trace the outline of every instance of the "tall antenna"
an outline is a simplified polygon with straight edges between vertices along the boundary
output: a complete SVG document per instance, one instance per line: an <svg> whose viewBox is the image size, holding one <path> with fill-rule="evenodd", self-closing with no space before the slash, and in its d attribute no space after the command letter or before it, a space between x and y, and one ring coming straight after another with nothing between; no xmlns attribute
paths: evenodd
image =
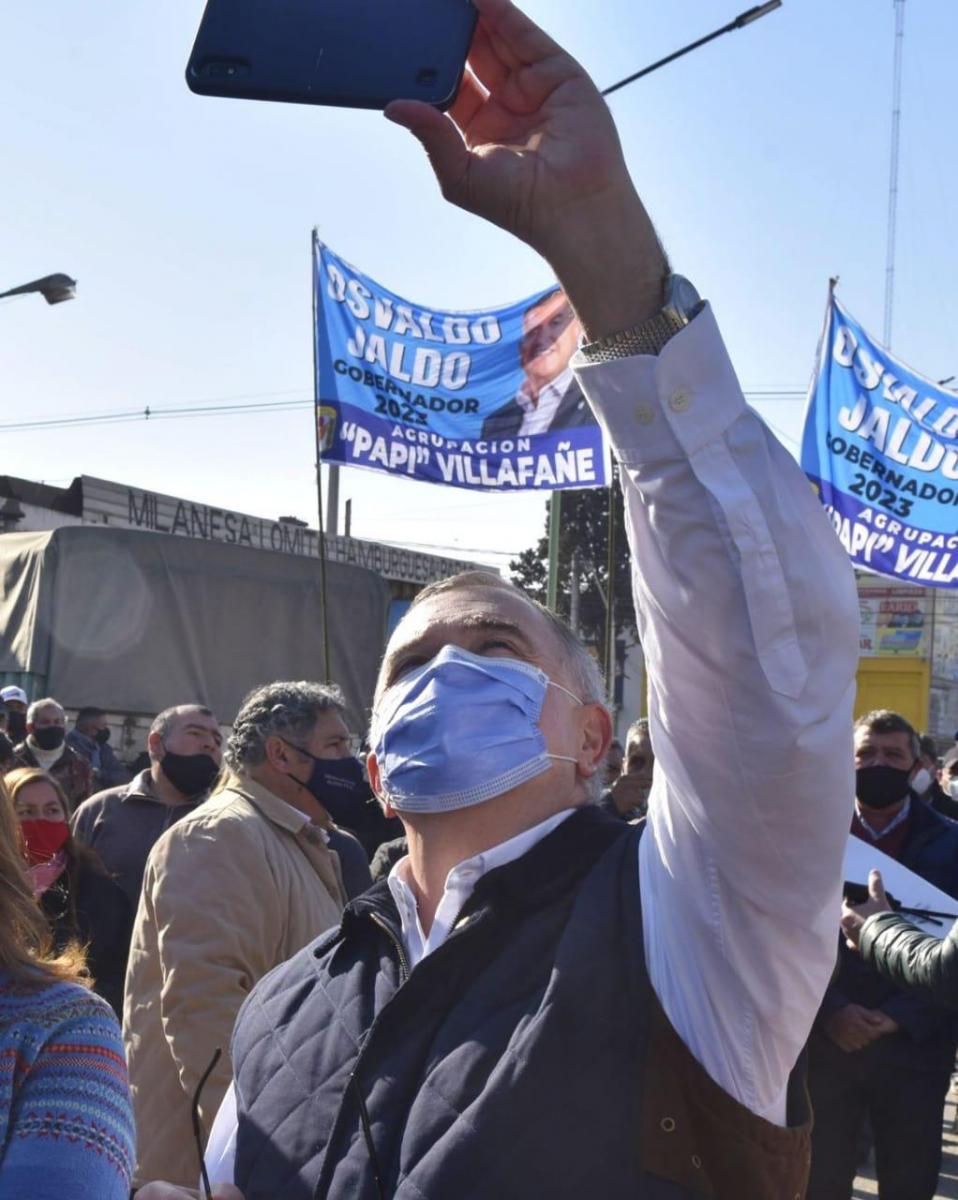
<svg viewBox="0 0 958 1200"><path fill-rule="evenodd" d="M883 342L885 347L891 349L893 317L899 165L902 69L904 33L905 0L894 0L896 25L895 32L891 150L888 216Z"/></svg>

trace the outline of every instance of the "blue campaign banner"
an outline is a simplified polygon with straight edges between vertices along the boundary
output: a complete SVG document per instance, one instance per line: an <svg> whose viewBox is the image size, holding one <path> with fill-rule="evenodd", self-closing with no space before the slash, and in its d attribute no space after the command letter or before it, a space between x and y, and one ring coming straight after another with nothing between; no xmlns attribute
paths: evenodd
<svg viewBox="0 0 958 1200"><path fill-rule="evenodd" d="M323 462L380 470L413 479L464 488L499 491L607 487L607 458L602 433L569 366L582 332L566 296L556 287L507 307L481 311L443 311L425 308L396 295L350 265L314 237L314 272L317 422Z"/></svg>
<svg viewBox="0 0 958 1200"><path fill-rule="evenodd" d="M801 461L853 563L861 567L918 585L958 589L958 396L923 378L879 346L832 296L830 301L804 427Z"/></svg>

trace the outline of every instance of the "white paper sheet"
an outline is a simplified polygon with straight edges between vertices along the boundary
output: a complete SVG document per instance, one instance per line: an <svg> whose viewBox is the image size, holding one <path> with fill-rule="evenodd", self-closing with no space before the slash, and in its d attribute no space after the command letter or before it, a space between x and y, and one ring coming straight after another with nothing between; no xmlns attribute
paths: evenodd
<svg viewBox="0 0 958 1200"><path fill-rule="evenodd" d="M854 835L850 835L846 849L844 864L844 879L849 882L867 885L869 870L876 868L880 871L885 888L900 903L910 908L926 909L953 915L958 920L958 901L884 853ZM953 923L952 919L923 918L913 913L905 913L906 917L925 931L939 937L945 936Z"/></svg>

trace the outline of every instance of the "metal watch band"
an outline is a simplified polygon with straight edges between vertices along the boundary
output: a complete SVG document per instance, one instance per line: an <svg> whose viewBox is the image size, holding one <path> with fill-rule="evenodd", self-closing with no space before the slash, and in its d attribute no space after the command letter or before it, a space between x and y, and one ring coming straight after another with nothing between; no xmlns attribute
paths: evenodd
<svg viewBox="0 0 958 1200"><path fill-rule="evenodd" d="M581 346L580 353L587 362L594 364L637 355L657 355L669 340L686 326L687 321L674 310L664 309L643 323L610 335L598 341Z"/></svg>

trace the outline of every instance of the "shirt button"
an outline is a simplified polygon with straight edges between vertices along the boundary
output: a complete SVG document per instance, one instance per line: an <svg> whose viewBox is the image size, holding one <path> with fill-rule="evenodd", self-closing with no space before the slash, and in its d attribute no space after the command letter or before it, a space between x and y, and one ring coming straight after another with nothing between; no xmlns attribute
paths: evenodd
<svg viewBox="0 0 958 1200"><path fill-rule="evenodd" d="M651 407L644 405L639 405L636 410L636 417L639 423L643 425L648 425L652 423L654 419L654 413Z"/></svg>
<svg viewBox="0 0 958 1200"><path fill-rule="evenodd" d="M690 406L692 397L690 392L684 390L680 390L673 393L668 401L669 407L673 412L678 414L686 412Z"/></svg>
<svg viewBox="0 0 958 1200"><path fill-rule="evenodd" d="M676 1121L670 1117L664 1117L660 1122L660 1127L664 1133L670 1133L674 1131L676 1127Z"/></svg>

